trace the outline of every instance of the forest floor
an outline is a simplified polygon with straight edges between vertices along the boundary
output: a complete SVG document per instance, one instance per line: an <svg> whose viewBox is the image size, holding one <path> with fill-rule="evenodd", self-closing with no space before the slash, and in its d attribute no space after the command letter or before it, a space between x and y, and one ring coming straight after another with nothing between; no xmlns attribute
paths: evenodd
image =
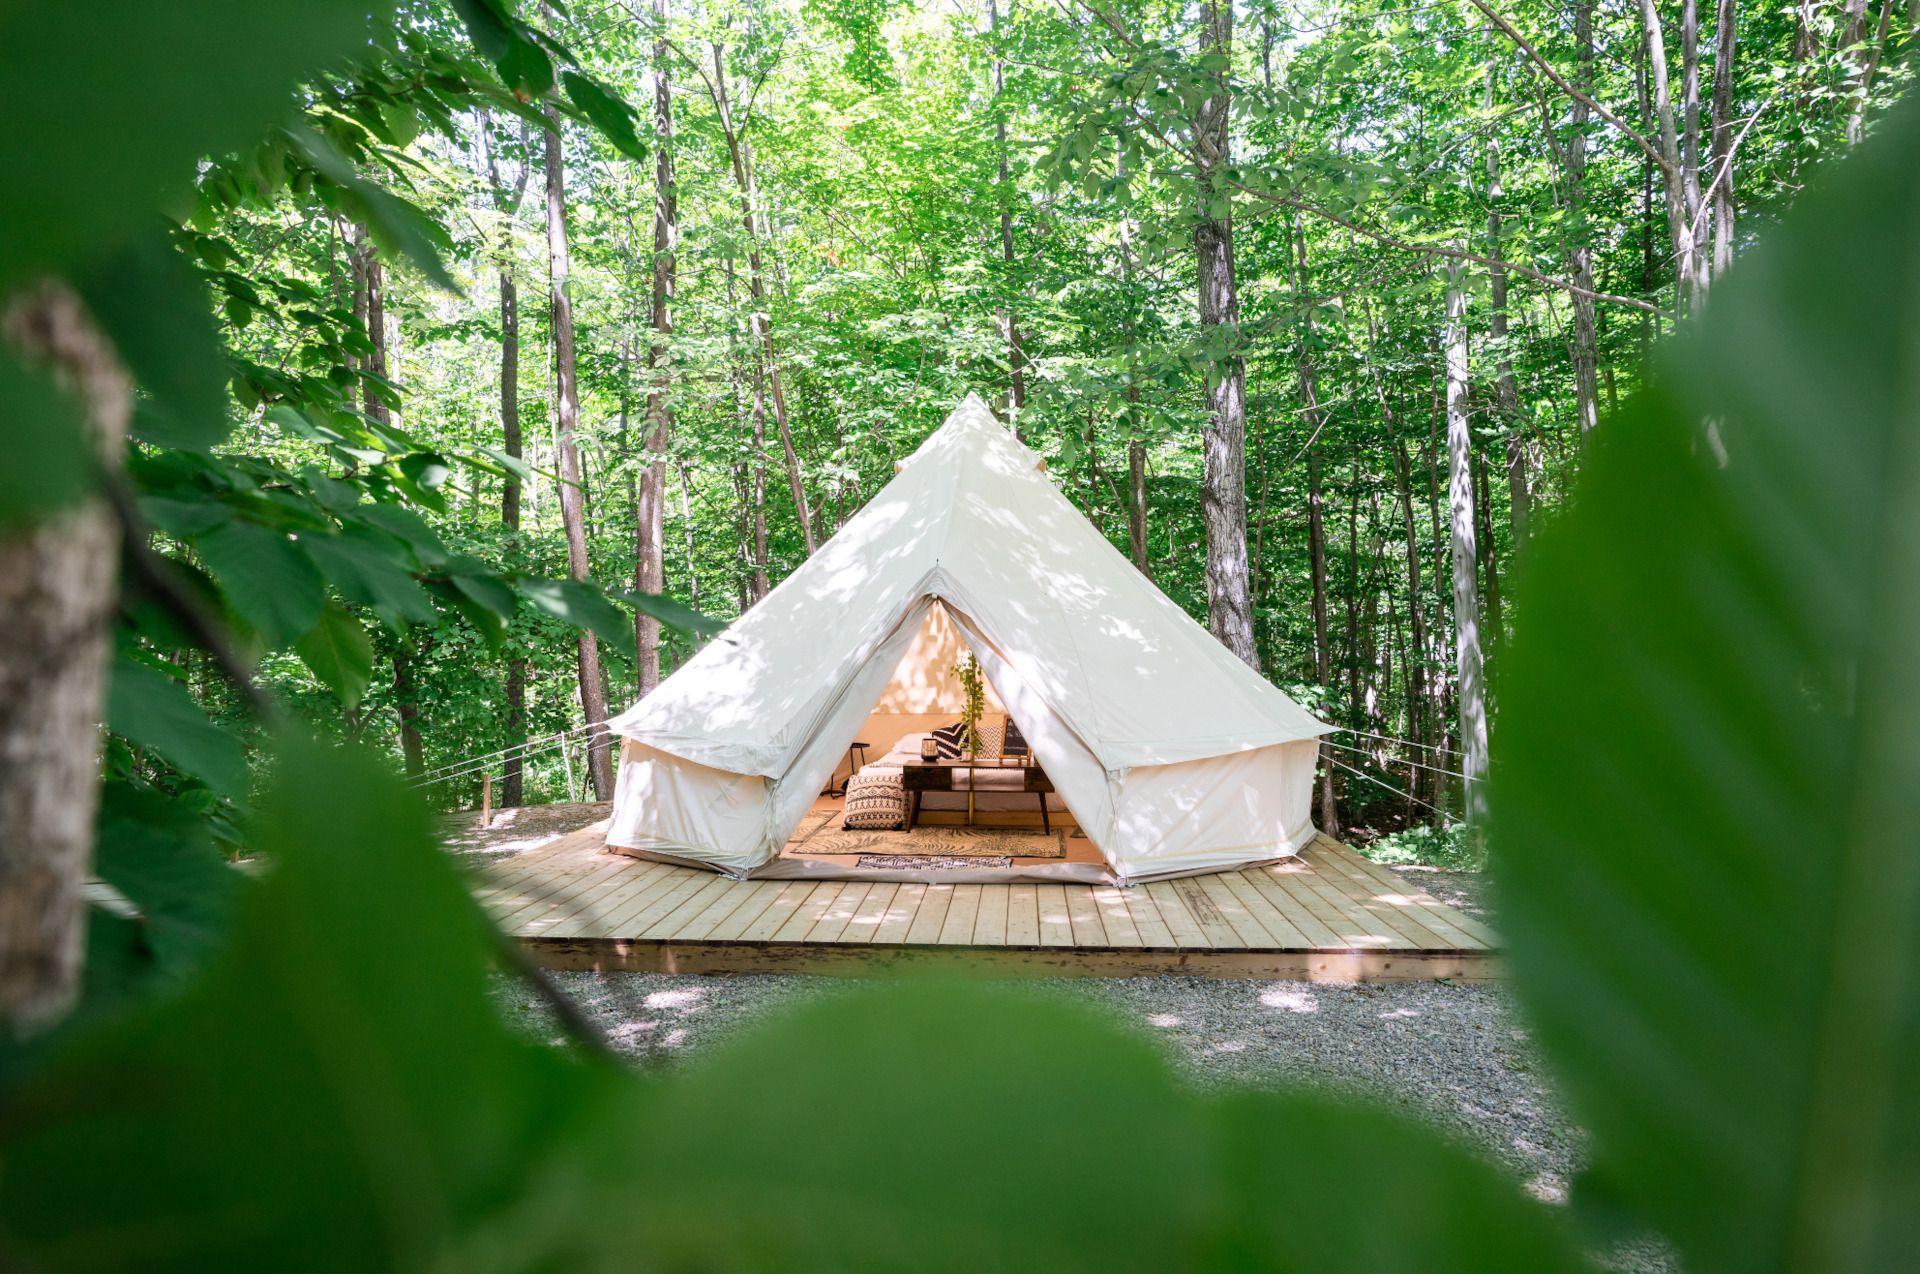
<svg viewBox="0 0 1920 1274"><path fill-rule="evenodd" d="M1095 1006L1123 1025L1158 1038L1179 1071L1200 1088L1310 1086L1384 1101L1477 1147L1516 1174L1531 1194L1560 1203L1584 1158L1584 1137L1566 1116L1509 991L1499 984L1398 983L1359 985L1172 977L1025 980L1008 985L1024 993L1059 996ZM606 1033L614 1048L639 1063L676 1065L757 1022L812 997L857 993L856 980L791 975L721 976L562 973L555 980ZM491 858L526 851L606 815L605 804L531 807L483 834L469 815L449 819L449 841L457 851ZM1396 867L1449 905L1493 922L1480 873ZM558 1038L543 1009L524 985L501 977L496 993L509 1019L540 1038ZM1658 1272L1676 1267L1657 1244L1634 1242L1604 1256L1608 1268Z"/></svg>

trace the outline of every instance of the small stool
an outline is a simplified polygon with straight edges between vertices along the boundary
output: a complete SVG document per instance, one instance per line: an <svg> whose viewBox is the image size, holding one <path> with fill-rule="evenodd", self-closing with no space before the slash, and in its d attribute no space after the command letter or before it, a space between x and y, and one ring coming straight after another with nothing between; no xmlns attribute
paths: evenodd
<svg viewBox="0 0 1920 1274"><path fill-rule="evenodd" d="M853 776L868 763L867 752L871 744L863 741L855 741L849 745L847 755L849 766L849 773L837 789L830 785L827 794L834 796L844 796ZM854 757L857 751L859 755L857 762Z"/></svg>

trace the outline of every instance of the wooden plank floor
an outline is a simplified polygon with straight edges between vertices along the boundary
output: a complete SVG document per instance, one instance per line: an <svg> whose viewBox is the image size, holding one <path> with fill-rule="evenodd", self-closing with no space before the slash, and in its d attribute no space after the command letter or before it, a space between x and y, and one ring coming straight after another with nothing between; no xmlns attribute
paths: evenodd
<svg viewBox="0 0 1920 1274"><path fill-rule="evenodd" d="M1160 974L1329 981L1476 980L1502 977L1497 936L1481 922L1437 901L1420 888L1322 835L1300 857L1278 864L1123 888L1077 884L875 883L860 881L737 881L705 871L642 861L606 852L599 824L488 867L475 891L488 912L548 968L701 973L809 972L856 975L904 964L941 965L997 974L1128 976Z"/></svg>

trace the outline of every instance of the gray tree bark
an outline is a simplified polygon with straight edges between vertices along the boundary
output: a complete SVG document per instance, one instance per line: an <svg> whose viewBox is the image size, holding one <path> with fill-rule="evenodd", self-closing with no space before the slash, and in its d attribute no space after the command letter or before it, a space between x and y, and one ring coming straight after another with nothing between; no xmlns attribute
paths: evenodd
<svg viewBox="0 0 1920 1274"><path fill-rule="evenodd" d="M649 382L647 447L651 459L639 476L636 504L636 591L657 594L664 590L664 505L667 477L666 453L671 429L670 384L670 347L678 233L676 181L673 154L673 123L669 66L670 46L665 34L666 0L652 0L657 34L653 50L655 149L655 196L651 301L651 324L654 336L648 351ZM638 691L642 698L660 684L660 622L652 616L640 611L636 617Z"/></svg>
<svg viewBox="0 0 1920 1274"><path fill-rule="evenodd" d="M1213 92L1202 102L1195 121L1196 219L1193 234L1197 257L1199 322L1208 333L1224 332L1230 351L1208 372L1206 390L1210 415L1203 433L1202 515L1207 537L1206 574L1210 630L1230 651L1257 670L1259 666L1253 624L1246 522L1245 465L1245 364L1238 348L1238 304L1229 188L1222 175L1230 160L1231 90L1224 70ZM1230 58L1233 32L1233 0L1204 0L1200 52Z"/></svg>
<svg viewBox="0 0 1920 1274"><path fill-rule="evenodd" d="M1475 502L1468 403L1469 358L1464 274L1459 262L1451 261L1447 270L1445 350L1445 405L1458 713L1466 768L1465 807L1468 822L1478 828L1485 818L1485 779L1488 767L1488 734L1481 640L1481 610L1478 592Z"/></svg>
<svg viewBox="0 0 1920 1274"><path fill-rule="evenodd" d="M545 107L546 224L549 262L556 393L555 448L558 462L559 494L570 578L581 581L589 579L590 565L585 526L585 491L577 438L579 415L574 326L570 290L570 265L562 143L557 110L550 104ZM588 768L596 800L611 800L613 785L604 685L596 635L582 627L575 636L580 701L589 731Z"/></svg>
<svg viewBox="0 0 1920 1274"><path fill-rule="evenodd" d="M1715 60L1711 102L1710 170L1712 230L1712 272L1716 277L1732 265L1736 212L1732 162L1735 131L1733 117L1733 83L1737 44L1737 6L1735 0L1718 0L1716 11Z"/></svg>
<svg viewBox="0 0 1920 1274"><path fill-rule="evenodd" d="M1697 140L1684 144L1682 123L1676 116L1663 26L1655 0L1639 0L1645 30L1652 112L1657 123L1663 187L1677 279L1676 308L1682 313L1697 313L1704 300L1706 288L1704 254L1700 251L1698 212ZM1690 153L1696 163L1690 176L1687 162ZM1688 16L1692 14L1695 0L1686 0ZM1683 37L1687 34L1683 14ZM1683 82L1683 99L1688 86ZM1697 27L1691 32L1697 41Z"/></svg>
<svg viewBox="0 0 1920 1274"><path fill-rule="evenodd" d="M1569 226L1569 272L1576 287L1592 290L1592 235L1586 212L1587 128L1591 116L1586 102L1576 99L1572 111L1572 128L1565 158ZM1593 299L1576 291L1569 299L1573 315L1572 357L1575 385L1576 419L1581 439L1589 437L1597 424L1598 407L1597 356L1597 321ZM1583 94L1592 95L1594 73L1593 0L1575 0L1574 12L1577 82ZM1518 452L1521 483L1514 487L1516 495L1512 518L1517 545L1524 537L1531 507L1531 490L1523 440ZM1516 450L1510 440L1508 455L1510 480L1515 467Z"/></svg>
<svg viewBox="0 0 1920 1274"><path fill-rule="evenodd" d="M735 180L748 247L749 289L753 307L749 323L758 346L772 405L790 489L807 556L816 550L816 535L791 432L782 376L772 336L768 300L759 242L759 219L755 208L756 190L746 143L734 121L722 46L712 46L714 76L708 83L727 147L731 169Z"/></svg>
<svg viewBox="0 0 1920 1274"><path fill-rule="evenodd" d="M1331 685L1332 669L1329 629L1326 541L1320 457L1317 445L1310 443L1307 449L1310 566L1311 576L1311 609L1314 632L1314 670L1316 683L1325 688ZM1329 835L1337 837L1341 834L1332 770L1331 754L1324 742L1320 746L1320 780L1318 791L1320 828Z"/></svg>
<svg viewBox="0 0 1920 1274"><path fill-rule="evenodd" d="M1006 287L1011 298L1013 268L1015 259L1011 201L1013 193L1008 160L1006 118L1001 108L1004 95L1004 67L999 44L1000 17L997 0L988 0L989 31L992 44L991 72L998 165L999 232ZM1020 418L1026 402L1025 357L1017 314L1010 298L1001 318L1009 365L1008 414L1018 436Z"/></svg>
<svg viewBox="0 0 1920 1274"><path fill-rule="evenodd" d="M501 240L495 250L501 332L499 404L504 454L517 459L524 457L518 397L520 338L517 284L514 276L510 224L501 228ZM491 120L482 110L478 131L496 212L510 218L519 209L531 171L531 158L523 152L514 181L503 184L491 138ZM507 744L517 747L526 741L526 660L515 651L509 651L505 688ZM510 550L517 546L521 520L521 480L511 468L502 480L501 521ZM524 760L518 752L503 761L500 806L508 809L524 803ZM522 142L528 141L527 127L522 124Z"/></svg>
<svg viewBox="0 0 1920 1274"><path fill-rule="evenodd" d="M34 527L0 533L0 829L0 1021L22 1036L44 1028L65 1014L80 994L86 915L82 889L91 865L99 784L99 737L116 582L117 528L104 501L94 497ZM105 467L118 471L131 412L131 388L113 350L68 289L49 283L21 296L4 315L4 337L26 359L50 369L76 393L86 410L89 442Z"/></svg>

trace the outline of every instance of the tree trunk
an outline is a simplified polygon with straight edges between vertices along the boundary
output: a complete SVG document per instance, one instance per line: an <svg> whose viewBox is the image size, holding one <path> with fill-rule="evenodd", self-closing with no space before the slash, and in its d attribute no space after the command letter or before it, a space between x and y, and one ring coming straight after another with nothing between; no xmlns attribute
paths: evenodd
<svg viewBox="0 0 1920 1274"><path fill-rule="evenodd" d="M1133 245L1133 223L1130 212L1123 212L1119 226L1119 236L1124 302L1126 313L1127 367L1128 475L1127 504L1130 558L1137 569L1150 580L1152 575L1148 554L1148 512L1146 486L1146 450L1141 436L1140 393L1141 372L1138 363L1138 334ZM1117 170L1123 174L1127 171L1123 146L1117 158Z"/></svg>
<svg viewBox="0 0 1920 1274"><path fill-rule="evenodd" d="M1009 168L1006 118L1003 109L1004 89L1004 67L999 44L999 13L997 0L988 0L989 31L992 44L991 76L998 162L996 191L999 204L999 228L1004 276L1002 285L1007 291L1008 302L1002 316L1003 335L1006 343L1009 369L1008 417L1018 436L1020 419L1026 401L1025 358L1017 315L1012 302L1015 255L1011 203L1013 192Z"/></svg>
<svg viewBox="0 0 1920 1274"><path fill-rule="evenodd" d="M1193 234L1197 256L1199 321L1208 337L1225 336L1227 354L1208 369L1206 387L1210 416L1204 429L1201 507L1207 537L1206 574L1210 630L1232 652L1257 670L1246 532L1245 459L1245 365L1239 350L1239 315L1234 263L1230 194L1222 173L1230 161L1231 92L1223 70L1211 94L1201 105L1195 121L1196 217ZM1203 0L1202 55L1231 56L1233 23L1232 0Z"/></svg>
<svg viewBox="0 0 1920 1274"><path fill-rule="evenodd" d="M509 225L503 225L495 256L498 280L501 341L499 395L503 450L508 457L523 459L523 443L518 400L518 377L520 354L519 310ZM523 153L515 179L510 185L502 181L493 145L491 118L483 108L478 117L477 137L496 212L508 223L520 206L531 171L530 159ZM526 660L516 652L508 655L505 690L507 743L516 749L526 742ZM501 522L510 554L518 549L521 518L522 483L510 467L502 479ZM524 801L524 757L516 751L503 760L500 805L504 808L519 807ZM522 122L522 141L527 140L527 126Z"/></svg>
<svg viewBox="0 0 1920 1274"><path fill-rule="evenodd" d="M1709 179L1712 190L1712 272L1716 277L1732 265L1736 214L1732 165L1732 150L1735 131L1733 117L1733 79L1737 42L1737 6L1734 0L1718 0L1716 11L1715 59L1711 106L1711 161Z"/></svg>
<svg viewBox="0 0 1920 1274"><path fill-rule="evenodd" d="M418 725L420 713L412 676L412 651L410 646L393 656L391 662L393 677L392 684L405 770L410 779L419 780L424 774L424 744Z"/></svg>
<svg viewBox="0 0 1920 1274"><path fill-rule="evenodd" d="M1511 505L1514 541L1517 546L1524 537L1530 508L1530 476L1525 434L1507 341L1509 328L1507 271L1502 265L1489 266L1491 304L1489 330L1496 352L1496 400L1505 424L1507 473L1512 493ZM1503 192L1502 175L1498 143L1490 135L1485 149L1488 178L1488 255L1496 261L1504 261L1504 247L1501 241L1502 216L1499 207ZM1486 104L1490 115L1494 105L1495 76L1491 64L1486 72Z"/></svg>
<svg viewBox="0 0 1920 1274"><path fill-rule="evenodd" d="M1426 674L1429 656L1421 565L1421 555L1412 503L1410 463L1404 441L1396 435L1393 441L1398 495L1405 534L1409 603L1409 639L1412 651L1402 660L1406 673L1410 741L1417 745L1428 741L1429 691ZM1425 771L1415 771L1409 793L1421 790L1419 778ZM1392 426L1390 415L1386 421L1391 432Z"/></svg>
<svg viewBox="0 0 1920 1274"><path fill-rule="evenodd" d="M558 113L550 103L545 108L546 221L550 278L555 374L555 437L561 513L566 541L569 577L582 582L589 578L590 566L585 525L585 496L582 466L577 440L579 413L564 170ZM592 630L580 628L575 636L580 701L589 730L588 767L596 800L611 800L613 784L609 739L605 730L606 700L597 640Z"/></svg>
<svg viewBox="0 0 1920 1274"><path fill-rule="evenodd" d="M1655 0L1639 0L1645 30L1651 92L1651 108L1658 126L1663 188L1676 271L1676 309L1683 314L1696 313L1704 299L1705 285L1695 217L1698 200L1697 170L1689 178L1680 127L1676 120L1663 28ZM1688 15L1693 14L1695 0L1686 0ZM1686 20L1683 15L1683 37Z"/></svg>
<svg viewBox="0 0 1920 1274"><path fill-rule="evenodd" d="M763 361L791 494L806 553L809 557L817 548L814 526L791 433L782 378L773 340L759 241L759 220L755 209L756 191L746 148L733 119L722 47L716 43L712 49L714 76L709 82L735 180L748 250L750 295L753 307L749 322Z"/></svg>
<svg viewBox="0 0 1920 1274"><path fill-rule="evenodd" d="M1466 762L1465 809L1468 822L1478 829L1484 822L1484 779L1487 772L1488 733L1483 678L1477 568L1475 509L1468 402L1468 352L1465 280L1456 260L1448 265L1445 339L1446 396L1445 401L1457 689L1461 735Z"/></svg>
<svg viewBox="0 0 1920 1274"><path fill-rule="evenodd" d="M86 927L83 887L91 866L99 788L100 729L116 589L117 529L105 503L96 496L33 527L0 530L0 828L0 1021L20 1036L49 1027L69 1010L81 991ZM83 404L89 443L105 468L118 474L132 407L130 386L111 347L70 292L50 282L16 300L3 319L7 344L66 383Z"/></svg>
<svg viewBox="0 0 1920 1274"><path fill-rule="evenodd" d="M667 476L666 453L671 428L669 346L672 330L672 304L676 282L677 194L673 155L673 126L669 66L670 48L665 35L666 0L652 0L657 34L653 50L655 150L655 195L651 299L651 324L654 336L648 350L649 383L646 446L651 458L639 476L636 503L636 592L656 595L664 591L664 505ZM641 610L636 616L637 688L642 698L656 688L661 678L659 620Z"/></svg>
<svg viewBox="0 0 1920 1274"><path fill-rule="evenodd" d="M1572 127L1565 159L1569 228L1569 273L1577 288L1592 289L1592 232L1586 211L1587 129L1591 112L1585 102L1576 100L1572 109ZM1593 299L1576 291L1569 296L1573 317L1572 357L1577 425L1581 439L1589 438L1598 420L1597 357L1597 324ZM1515 494L1512 515L1516 546L1523 539L1531 509L1531 483L1526 464L1524 439L1512 439L1508 448L1509 475ZM1584 94L1592 94L1594 74L1593 0L1574 0L1574 22L1578 84Z"/></svg>
<svg viewBox="0 0 1920 1274"><path fill-rule="evenodd" d="M1487 662L1494 663L1504 631L1497 548L1493 533L1491 483L1487 465L1478 449L1473 452L1473 470L1476 487L1476 540L1482 581L1485 622L1484 644Z"/></svg>
<svg viewBox="0 0 1920 1274"><path fill-rule="evenodd" d="M384 380L388 375L388 355L384 303L384 272L366 226L356 226L358 252L360 259L358 274L364 286L364 319L372 350L366 361L365 370ZM363 394L363 409L369 417L383 424L391 423L391 409L377 393L369 390Z"/></svg>
<svg viewBox="0 0 1920 1274"><path fill-rule="evenodd" d="M767 476L766 454L764 369L756 362L754 376L752 426L751 433L754 459L750 480L751 540L753 570L750 595L755 604L770 592L768 528L765 499Z"/></svg>
<svg viewBox="0 0 1920 1274"><path fill-rule="evenodd" d="M690 607L697 611L701 604L699 579L696 560L696 537L691 503L692 497L691 466L683 457L678 464L680 498Z"/></svg>
<svg viewBox="0 0 1920 1274"><path fill-rule="evenodd" d="M521 459L523 448L518 402L519 328L517 288L509 266L503 259L500 270L501 367L499 392L504 454ZM505 691L507 710L506 730L508 746L517 748L527 740L526 693L527 661L516 652L509 654ZM516 551L521 523L521 482L510 468L503 481L501 515L509 552ZM504 808L520 807L524 800L523 756L515 752L504 761L500 804Z"/></svg>
<svg viewBox="0 0 1920 1274"><path fill-rule="evenodd" d="M1129 439L1127 449L1128 471L1128 521L1130 558L1137 569L1148 578L1153 578L1148 556L1148 512L1146 486L1146 450L1137 436ZM1132 397L1131 401L1137 402L1137 387L1129 390Z"/></svg>
<svg viewBox="0 0 1920 1274"><path fill-rule="evenodd" d="M1310 443L1307 449L1308 479L1309 539L1311 571L1311 608L1314 633L1314 671L1316 683L1324 689L1330 687L1332 676L1328 610L1327 559L1325 543L1325 524L1320 455L1316 445ZM1337 838L1341 833L1332 774L1333 764L1327 745L1322 742L1319 795L1321 830Z"/></svg>
<svg viewBox="0 0 1920 1274"><path fill-rule="evenodd" d="M1857 144L1864 136L1864 121L1873 82L1887 43L1894 0L1882 0L1875 34L1870 42L1864 41L1865 0L1860 0L1861 11L1853 26L1857 32L1853 48L1854 67L1850 89L1851 103L1845 134L1849 144ZM1721 0L1722 11L1730 11L1732 0ZM1733 39L1728 35L1722 38L1730 54Z"/></svg>

